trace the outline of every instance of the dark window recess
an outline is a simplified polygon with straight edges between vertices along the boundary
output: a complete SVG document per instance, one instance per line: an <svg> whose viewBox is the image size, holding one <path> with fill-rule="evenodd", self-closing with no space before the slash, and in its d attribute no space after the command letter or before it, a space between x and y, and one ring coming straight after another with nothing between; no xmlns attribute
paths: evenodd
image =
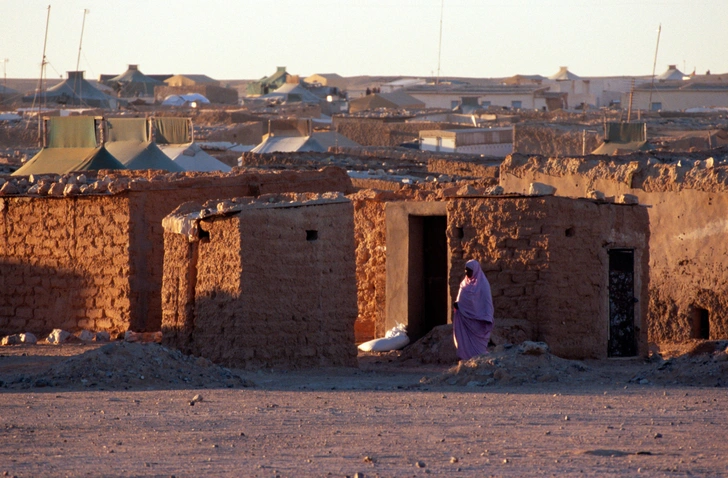
<svg viewBox="0 0 728 478"><path fill-rule="evenodd" d="M567 237L571 237L575 236L575 230L573 227L565 230L565 236Z"/></svg>
<svg viewBox="0 0 728 478"><path fill-rule="evenodd" d="M708 340L710 337L710 315L708 310L696 307L693 308L692 338Z"/></svg>
<svg viewBox="0 0 728 478"><path fill-rule="evenodd" d="M462 239L464 236L464 231L462 227L456 227L455 230L455 238L460 239Z"/></svg>
<svg viewBox="0 0 728 478"><path fill-rule="evenodd" d="M199 236L200 240L210 241L210 232L203 229L201 228L203 227L199 227Z"/></svg>
<svg viewBox="0 0 728 478"><path fill-rule="evenodd" d="M636 299L634 295L634 250L623 249L609 250L609 270L608 274L609 282L609 334L608 357L627 357L637 355L637 338L635 326L635 307Z"/></svg>
<svg viewBox="0 0 728 478"><path fill-rule="evenodd" d="M316 230L306 230L306 240L309 241L316 241L318 238L318 231Z"/></svg>

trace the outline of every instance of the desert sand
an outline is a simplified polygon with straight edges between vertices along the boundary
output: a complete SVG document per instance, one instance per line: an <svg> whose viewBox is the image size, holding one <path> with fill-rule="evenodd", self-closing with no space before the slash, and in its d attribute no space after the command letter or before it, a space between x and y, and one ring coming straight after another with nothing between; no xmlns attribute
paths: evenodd
<svg viewBox="0 0 728 478"><path fill-rule="evenodd" d="M728 443L724 417L728 416L728 398L724 387L688 385L675 370L701 363L717 365L704 374L718 381L726 379L721 351L666 361L641 359L571 362L548 355L520 357L503 348L469 365L424 364L414 359L402 361L399 353L359 354L359 367L295 371L226 369L195 357L185 357L158 344L26 345L0 348L0 472L10 476L368 476L630 476L725 476L728 472ZM490 373L489 367L507 368L511 373ZM103 362L112 376L97 374Z"/></svg>

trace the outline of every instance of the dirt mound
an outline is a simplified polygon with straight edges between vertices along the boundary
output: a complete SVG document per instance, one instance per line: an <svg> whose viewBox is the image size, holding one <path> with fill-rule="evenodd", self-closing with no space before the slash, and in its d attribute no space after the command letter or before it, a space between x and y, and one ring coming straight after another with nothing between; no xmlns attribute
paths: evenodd
<svg viewBox="0 0 728 478"><path fill-rule="evenodd" d="M497 346L491 354L474 357L469 360L461 362L439 376L423 378L422 383L427 384L435 384L481 386L501 384L519 384L539 382L549 382L566 381L574 375L589 370L582 362L564 359L554 356L549 352L548 345L542 342L531 342L527 341L517 346L507 344Z"/></svg>
<svg viewBox="0 0 728 478"><path fill-rule="evenodd" d="M227 388L252 386L252 383L242 378L226 368L215 365L207 359L201 357L187 356L178 351L153 343L146 344L122 342L114 342L54 364L45 372L27 375L21 374L10 378L4 386L11 388L52 387L72 388L83 387L110 390L141 388Z"/></svg>
<svg viewBox="0 0 728 478"><path fill-rule="evenodd" d="M704 341L698 344L692 344L684 355L669 358L665 360L658 356L655 359L657 363L647 370L631 378L629 382L644 384L650 383L687 385L692 386L703 386L728 387L728 341Z"/></svg>
<svg viewBox="0 0 728 478"><path fill-rule="evenodd" d="M452 324L448 324L435 327L431 331L418 341L404 349L398 359L400 361L415 360L421 363L428 364L453 364L458 361L453 338Z"/></svg>

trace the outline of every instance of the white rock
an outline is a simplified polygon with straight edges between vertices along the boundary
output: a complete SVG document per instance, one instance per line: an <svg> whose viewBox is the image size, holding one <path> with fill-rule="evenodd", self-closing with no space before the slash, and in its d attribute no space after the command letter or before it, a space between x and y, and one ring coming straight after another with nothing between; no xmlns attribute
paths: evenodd
<svg viewBox="0 0 728 478"><path fill-rule="evenodd" d="M30 344L36 344L37 342L37 338L34 334L30 333L20 333L19 336L21 343Z"/></svg>
<svg viewBox="0 0 728 478"><path fill-rule="evenodd" d="M587 193L587 197L591 199L600 200L604 200L605 196L603 192L594 190L589 190Z"/></svg>
<svg viewBox="0 0 728 478"><path fill-rule="evenodd" d="M707 169L711 169L713 168L715 164L715 159L712 157L710 157L705 160L705 168Z"/></svg>
<svg viewBox="0 0 728 478"><path fill-rule="evenodd" d="M20 338L18 334L12 334L14 335L4 336L0 342L0 345L4 346L9 345L15 345L21 343Z"/></svg>
<svg viewBox="0 0 728 478"><path fill-rule="evenodd" d="M623 194L618 196L615 200L616 203L621 204L639 204L639 200L637 196L629 194Z"/></svg>
<svg viewBox="0 0 728 478"><path fill-rule="evenodd" d="M541 355L545 354L549 352L549 348L547 344L543 342L524 341L519 347L519 353L526 355Z"/></svg>
<svg viewBox="0 0 728 478"><path fill-rule="evenodd" d="M60 344L66 342L72 336L69 332L59 329L54 329L49 335L46 339L47 342L51 344Z"/></svg>
<svg viewBox="0 0 728 478"><path fill-rule="evenodd" d="M110 340L110 335L108 332L104 331L100 331L95 334L95 336L94 340L97 342L109 342Z"/></svg>
<svg viewBox="0 0 728 478"><path fill-rule="evenodd" d="M87 184L87 177L83 174L81 174L76 177L76 182L79 184Z"/></svg>
<svg viewBox="0 0 728 478"><path fill-rule="evenodd" d="M94 333L88 330L82 330L77 336L79 339L85 342L89 342L93 341L95 337Z"/></svg>
<svg viewBox="0 0 728 478"><path fill-rule="evenodd" d="M543 183L535 182L530 184L529 188L528 195L534 196L538 196L553 195L557 189L550 185L545 184Z"/></svg>

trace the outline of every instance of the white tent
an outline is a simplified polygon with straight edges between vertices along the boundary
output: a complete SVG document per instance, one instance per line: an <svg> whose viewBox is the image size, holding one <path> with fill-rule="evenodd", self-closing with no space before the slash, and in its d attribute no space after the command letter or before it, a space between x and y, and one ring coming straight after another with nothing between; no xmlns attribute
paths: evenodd
<svg viewBox="0 0 728 478"><path fill-rule="evenodd" d="M205 96L198 93L189 93L191 94L179 95L169 95L163 100L162 105L167 106L193 106L193 104L209 104L210 102Z"/></svg>
<svg viewBox="0 0 728 478"><path fill-rule="evenodd" d="M170 158L177 164L187 171L194 171L207 172L216 171L229 172L232 168L203 151L197 143L189 143L187 144L158 144L159 148Z"/></svg>

